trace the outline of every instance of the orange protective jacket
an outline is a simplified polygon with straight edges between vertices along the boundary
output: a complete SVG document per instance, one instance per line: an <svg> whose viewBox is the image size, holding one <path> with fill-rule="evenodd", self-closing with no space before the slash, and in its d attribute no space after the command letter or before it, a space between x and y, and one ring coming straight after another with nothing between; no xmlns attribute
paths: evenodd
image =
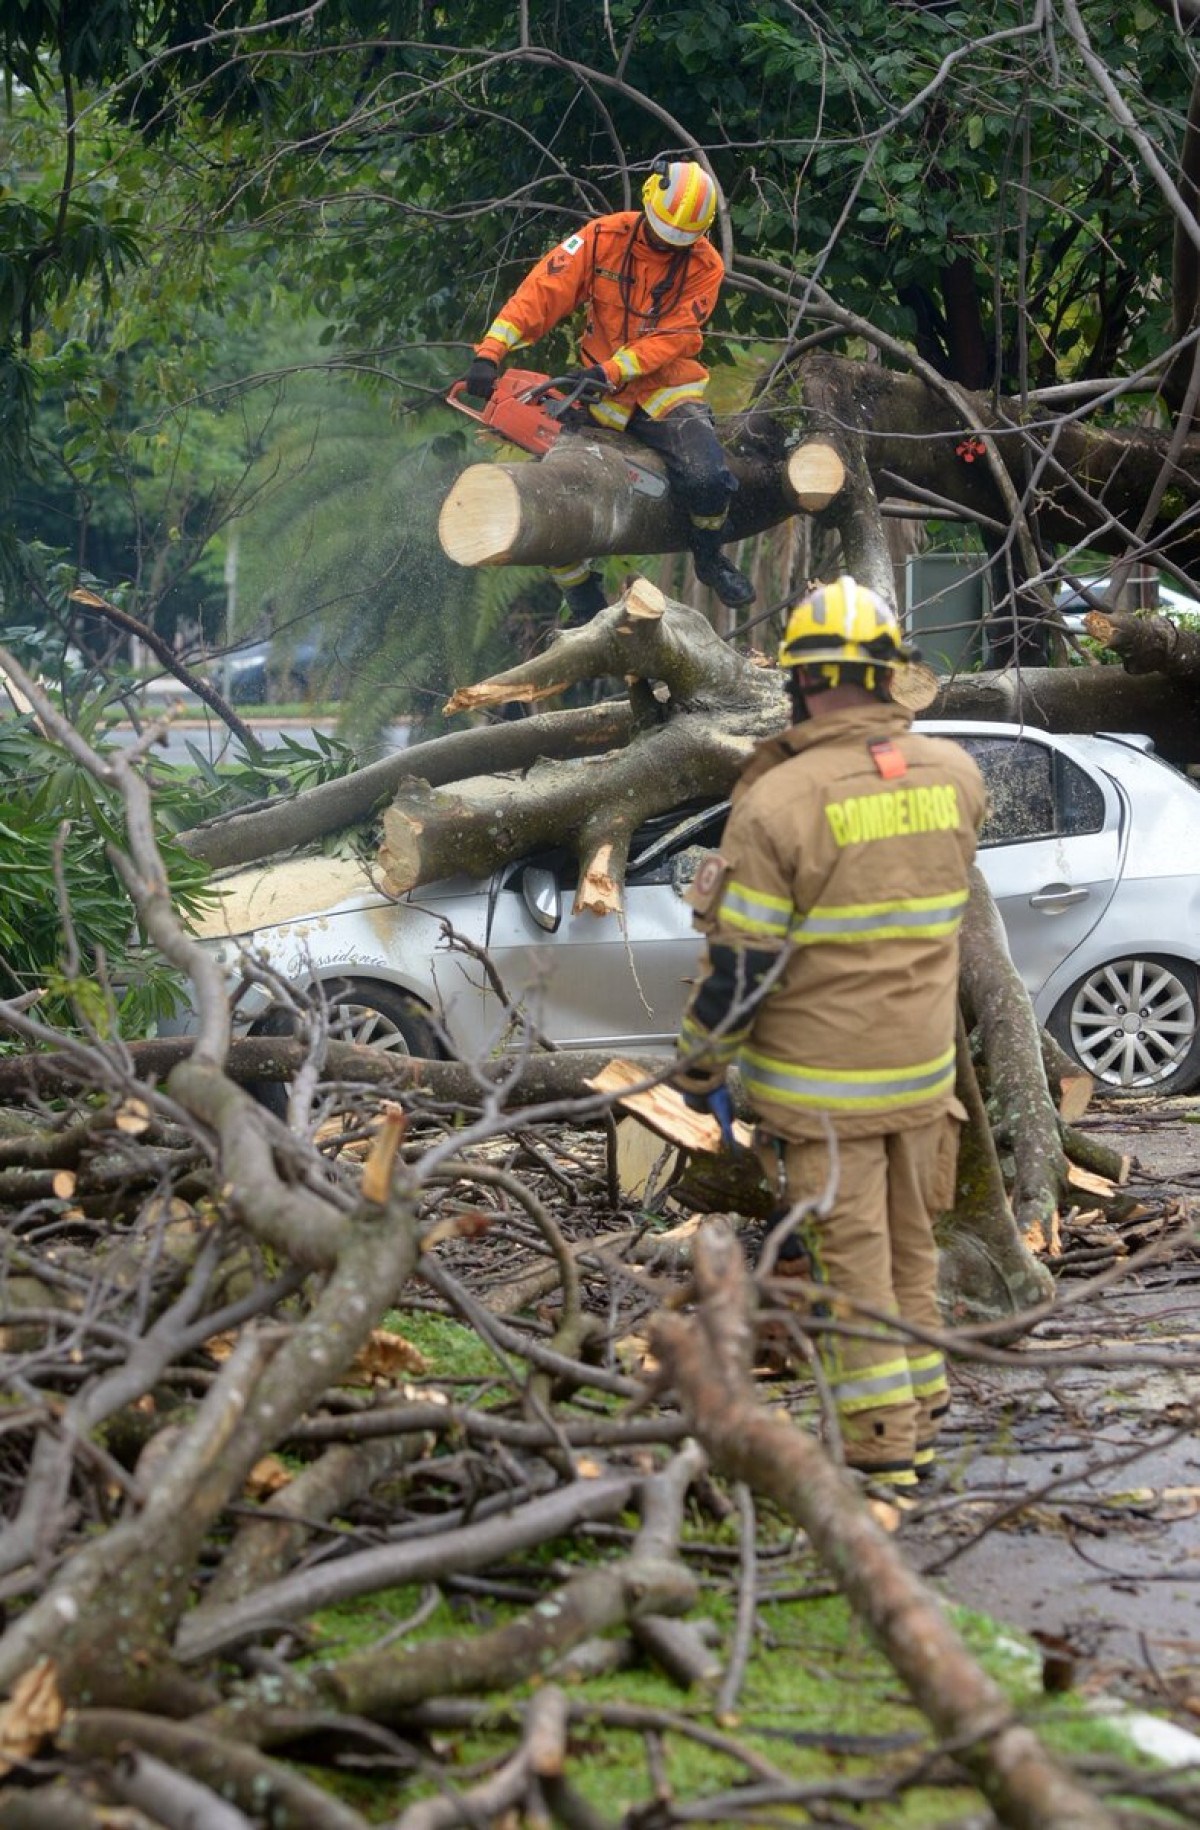
<svg viewBox="0 0 1200 1830"><path fill-rule="evenodd" d="M584 363L600 365L616 392L591 408L592 417L600 424L622 429L636 406L659 420L685 401L703 399L709 372L695 358L703 346L702 327L714 308L725 271L721 256L704 237L684 249L658 249L645 236L643 212L630 210L593 219L538 262L501 310L474 353L497 362L538 340L580 304L587 302L587 318L580 345Z"/></svg>

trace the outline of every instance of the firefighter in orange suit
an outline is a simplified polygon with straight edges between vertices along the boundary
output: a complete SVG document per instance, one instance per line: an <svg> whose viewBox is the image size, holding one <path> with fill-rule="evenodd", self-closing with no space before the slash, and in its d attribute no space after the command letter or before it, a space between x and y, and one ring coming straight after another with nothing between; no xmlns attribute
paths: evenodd
<svg viewBox="0 0 1200 1830"><path fill-rule="evenodd" d="M497 315L477 349L465 383L470 394L490 398L502 359L537 341L580 305L587 308L580 346L584 366L572 378L584 376L609 391L587 409L598 425L627 432L663 457L672 487L690 513L690 539L697 576L727 605L742 606L754 600L753 586L720 550L728 504L736 487L704 399L709 376L697 357L703 346L702 328L714 309L724 274L723 259L706 237L718 207L715 183L697 162L657 160L643 189L643 208L594 218L540 260ZM586 564L553 569L575 621L584 620L606 604L599 575Z"/></svg>
<svg viewBox="0 0 1200 1830"><path fill-rule="evenodd" d="M949 1393L941 1353L864 1321L856 1303L929 1329L940 1327L933 1217L952 1203L961 1108L954 1095L958 936L986 796L974 761L951 740L911 733L911 715L889 698L892 676L910 660L889 605L845 576L794 604L781 649L795 721L783 734L758 746L737 785L720 852L703 861L693 893L708 955L680 1029L677 1084L696 1105L713 1096L734 1058L759 1122L755 1142L770 1178L790 1207L818 1201L832 1187L832 1203L801 1208L798 1232L818 1282L830 1287L829 1315L857 1323L858 1336L824 1331L817 1340L836 1406L846 1461L877 1481L907 1487L929 1468Z"/></svg>

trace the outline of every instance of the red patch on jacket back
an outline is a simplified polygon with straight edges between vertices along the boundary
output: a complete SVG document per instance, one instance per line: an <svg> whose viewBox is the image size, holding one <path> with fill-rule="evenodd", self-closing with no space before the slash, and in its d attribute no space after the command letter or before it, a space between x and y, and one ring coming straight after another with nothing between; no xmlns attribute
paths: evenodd
<svg viewBox="0 0 1200 1830"><path fill-rule="evenodd" d="M872 741L867 745L875 767L882 780L894 780L902 777L907 774L908 765L901 752L890 739L881 739Z"/></svg>

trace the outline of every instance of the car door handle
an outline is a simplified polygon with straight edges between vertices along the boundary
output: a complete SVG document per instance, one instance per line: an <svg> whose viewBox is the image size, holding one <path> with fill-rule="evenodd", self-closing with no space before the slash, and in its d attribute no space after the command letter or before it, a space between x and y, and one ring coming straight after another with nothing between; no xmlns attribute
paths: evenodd
<svg viewBox="0 0 1200 1830"><path fill-rule="evenodd" d="M1090 893L1088 887L1073 887L1066 884L1051 884L1032 894L1028 900L1031 908L1052 912L1057 912L1086 899Z"/></svg>

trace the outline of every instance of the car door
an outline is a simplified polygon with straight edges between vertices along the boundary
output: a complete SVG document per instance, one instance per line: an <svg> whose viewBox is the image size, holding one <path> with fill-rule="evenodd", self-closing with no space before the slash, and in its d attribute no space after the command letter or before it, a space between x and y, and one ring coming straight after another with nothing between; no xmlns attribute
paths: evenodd
<svg viewBox="0 0 1200 1830"><path fill-rule="evenodd" d="M1085 766L1066 743L1016 729L1012 736L953 733L979 764L988 788L989 810L980 838L979 862L1003 918L1014 963L1034 996L1059 965L1079 946L1103 915L1119 879L1124 842L1125 814L1120 792L1108 776Z"/></svg>
<svg viewBox="0 0 1200 1830"><path fill-rule="evenodd" d="M538 1026L554 1041L567 1046L661 1049L673 1042L702 945L691 924L691 909L684 899L692 857L715 842L726 812L722 806L664 816L635 833L625 887L624 917L571 912L577 881L574 861L551 853L502 872L494 896L487 941L489 958L511 1000L522 1003ZM552 907L558 920L552 929L542 925ZM535 911L539 889L544 899L540 916Z"/></svg>

